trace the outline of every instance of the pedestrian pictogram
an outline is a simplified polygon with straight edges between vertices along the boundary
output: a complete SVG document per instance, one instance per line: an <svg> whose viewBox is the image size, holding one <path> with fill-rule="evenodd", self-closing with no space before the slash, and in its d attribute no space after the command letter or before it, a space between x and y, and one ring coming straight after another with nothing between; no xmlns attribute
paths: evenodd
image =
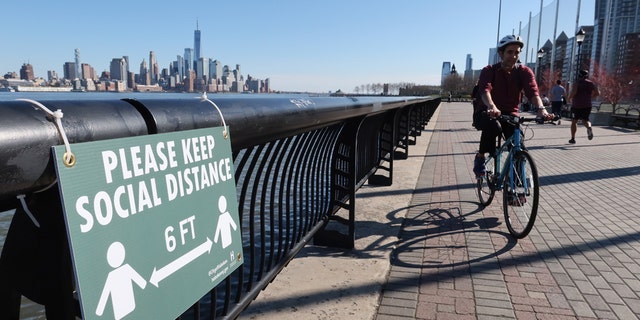
<svg viewBox="0 0 640 320"><path fill-rule="evenodd" d="M114 317L116 319L121 319L127 315L135 309L135 297L133 285L134 283L142 289L146 288L146 280L128 264L124 264L126 253L124 246L119 242L113 242L109 248L107 254L107 260L110 266L115 269L109 273L104 285L96 311L96 315L100 316L103 314L109 298L111 299Z"/></svg>
<svg viewBox="0 0 640 320"><path fill-rule="evenodd" d="M221 238L222 246L223 249L229 246L232 242L232 230L230 229L236 230L237 226L234 221L230 214L227 210L227 202L225 196L220 196L218 203L218 208L220 212L220 215L218 219L218 223L216 228L216 232L213 240L217 243L219 238Z"/></svg>

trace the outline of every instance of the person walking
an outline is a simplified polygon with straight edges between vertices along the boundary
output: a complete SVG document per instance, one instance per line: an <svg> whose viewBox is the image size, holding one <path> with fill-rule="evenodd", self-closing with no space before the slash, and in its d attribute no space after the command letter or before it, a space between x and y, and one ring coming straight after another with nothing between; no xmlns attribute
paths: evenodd
<svg viewBox="0 0 640 320"><path fill-rule="evenodd" d="M547 112L540 97L538 86L535 80L534 72L528 67L518 63L520 53L524 45L522 37L514 35L507 35L501 39L498 45L498 54L502 61L493 65L489 65L483 68L479 77L478 83L481 99L486 109L480 120L480 129L482 130L478 152L474 160L473 172L478 176L486 174L485 161L485 153L494 153L496 148L496 138L502 132L506 139L513 134L514 127L495 119L502 114L518 115L521 93L524 92L532 106L536 109L538 115L546 120L552 120L554 116Z"/></svg>
<svg viewBox="0 0 640 320"><path fill-rule="evenodd" d="M557 80L555 85L552 88L550 93L551 99L552 113L557 115L561 115L563 103L563 97L564 99L566 94L566 90L561 84L561 80ZM561 124L560 118L556 124Z"/></svg>
<svg viewBox="0 0 640 320"><path fill-rule="evenodd" d="M593 140L593 131L589 118L592 107L592 98L598 97L600 93L598 87L592 81L588 79L589 74L587 70L580 70L578 74L578 80L572 87L569 99L572 103L572 110L573 116L571 124L571 138L569 141L570 144L576 144L575 135L577 131L577 122L581 119L583 124L587 129L588 139Z"/></svg>

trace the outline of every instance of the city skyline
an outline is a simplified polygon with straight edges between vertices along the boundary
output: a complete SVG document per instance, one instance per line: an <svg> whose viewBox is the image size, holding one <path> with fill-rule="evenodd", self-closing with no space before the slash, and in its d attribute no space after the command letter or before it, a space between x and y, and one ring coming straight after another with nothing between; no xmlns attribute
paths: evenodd
<svg viewBox="0 0 640 320"><path fill-rule="evenodd" d="M42 21L59 16L64 6L45 3L35 6L15 2L4 5L11 14L4 23L20 26L5 39L6 47L16 50L0 52L0 73L17 72L23 63L31 63L37 77L46 78L47 71L54 70L61 76L64 62L74 61L74 49L81 49L81 63L91 64L98 73L109 69L108 65L112 58L128 56L133 72L151 51L155 52L160 69L168 68L169 64L195 44L193 29L202 31L201 56L219 61L228 66L242 65L246 75L270 79L274 90L322 92L341 90L351 93L356 86L372 83L394 83L439 84L442 61L450 61L458 66L464 66L467 54L471 54L475 70L487 63L489 51L497 36L498 1L477 4L460 0L432 3L412 0L397 6L381 1L306 3L283 1L276 4L249 1L240 5L216 4L196 1L197 15L177 19L171 15L176 8L157 8L144 3L131 3L115 0L109 6L126 8L114 23L90 24L95 18L87 13L100 11L94 4L63 0L81 14L74 14L73 27L51 26ZM540 2L522 3L503 1L500 34L507 34L526 23L530 13L537 14ZM594 0L582 1L581 24L592 25ZM142 23L139 29L123 22L139 18L136 12L145 12L145 17L152 13L154 23ZM572 33L576 9L570 16L563 15L558 27L568 34ZM40 21L31 26L24 21ZM472 27L466 21L477 21Z"/></svg>

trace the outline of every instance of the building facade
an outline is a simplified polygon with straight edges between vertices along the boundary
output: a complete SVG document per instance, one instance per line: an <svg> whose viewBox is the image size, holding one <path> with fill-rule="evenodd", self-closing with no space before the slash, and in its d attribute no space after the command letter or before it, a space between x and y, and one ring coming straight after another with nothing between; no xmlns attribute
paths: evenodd
<svg viewBox="0 0 640 320"><path fill-rule="evenodd" d="M30 64L27 63L23 64L20 70L20 79L23 80L33 81L35 78L33 68L34 67Z"/></svg>
<svg viewBox="0 0 640 320"><path fill-rule="evenodd" d="M640 32L640 0L596 0L596 18L594 23L599 23L598 29L596 35L601 37L601 39L596 39L594 43L599 44L600 48L591 49L593 53L596 53L595 60L600 62L599 64L607 70L614 70L619 56L618 51L620 47L620 41L624 41L625 34Z"/></svg>
<svg viewBox="0 0 640 320"><path fill-rule="evenodd" d="M193 55L193 49L191 48L185 48L184 51L184 76L187 77L189 76L189 72L193 70L194 70Z"/></svg>
<svg viewBox="0 0 640 320"><path fill-rule="evenodd" d="M623 84L629 86L629 95L632 97L640 97L640 32L626 34L619 42L615 66L616 66L615 73L617 78L620 79Z"/></svg>
<svg viewBox="0 0 640 320"><path fill-rule="evenodd" d="M441 81L441 86L443 85L446 78L451 72L451 62L447 61L446 61L442 63Z"/></svg>
<svg viewBox="0 0 640 320"><path fill-rule="evenodd" d="M117 91L123 91L122 87L126 88L128 80L128 68L126 59L124 58L115 58L111 60L110 67L110 76L111 80L116 80L116 82L122 82L122 84L117 87Z"/></svg>

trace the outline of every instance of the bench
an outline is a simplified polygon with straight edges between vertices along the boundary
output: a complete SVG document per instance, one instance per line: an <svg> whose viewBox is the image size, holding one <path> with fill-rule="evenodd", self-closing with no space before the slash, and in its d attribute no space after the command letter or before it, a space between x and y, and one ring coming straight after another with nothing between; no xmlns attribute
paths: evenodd
<svg viewBox="0 0 640 320"><path fill-rule="evenodd" d="M610 125L615 126L622 126L620 127L639 129L640 127L640 106L634 105L620 105L616 107L611 115L611 120Z"/></svg>
<svg viewBox="0 0 640 320"><path fill-rule="evenodd" d="M606 104L603 102L602 102L597 105L593 105L592 108L592 112L607 112L612 113L613 111L613 105L608 103Z"/></svg>
<svg viewBox="0 0 640 320"><path fill-rule="evenodd" d="M606 126L610 125L611 119L611 115L613 112L613 104L606 104L601 102L592 106L592 110L590 116L590 120L592 125L599 126Z"/></svg>

